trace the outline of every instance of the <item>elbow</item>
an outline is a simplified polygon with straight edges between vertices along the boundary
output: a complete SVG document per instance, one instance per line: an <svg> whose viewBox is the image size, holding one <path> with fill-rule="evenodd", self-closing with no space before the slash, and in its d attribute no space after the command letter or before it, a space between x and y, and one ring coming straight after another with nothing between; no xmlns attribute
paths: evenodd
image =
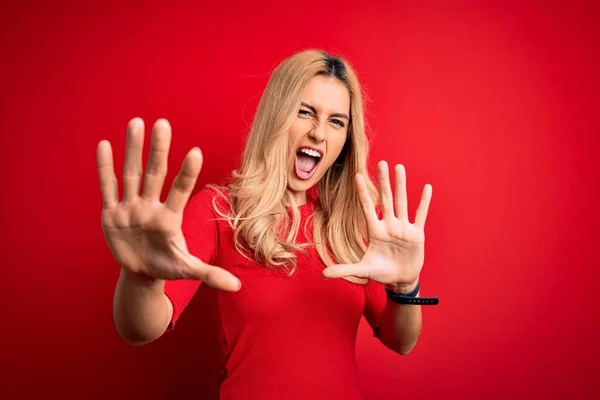
<svg viewBox="0 0 600 400"><path fill-rule="evenodd" d="M138 347L150 343L152 340L147 339L149 338L144 338L131 332L128 332L117 327L116 331L122 340L129 345Z"/></svg>
<svg viewBox="0 0 600 400"><path fill-rule="evenodd" d="M418 336L415 340L410 343L406 343L400 346L398 353L405 356L412 352L415 348L418 342Z"/></svg>
<svg viewBox="0 0 600 400"><path fill-rule="evenodd" d="M140 332L140 331L127 326L122 326L115 321L115 327L118 334L124 342L125 341L128 345L139 347L150 343L158 339L162 335L157 332L152 333L150 332Z"/></svg>
<svg viewBox="0 0 600 400"><path fill-rule="evenodd" d="M415 348L417 344L419 339L419 334L415 335L410 335L394 336L386 340L381 342L387 347L393 351L401 355L405 356L411 353Z"/></svg>
<svg viewBox="0 0 600 400"><path fill-rule="evenodd" d="M412 352L416 346L417 342L407 343L399 343L389 344L382 341L383 344L388 348L398 354L405 356Z"/></svg>
<svg viewBox="0 0 600 400"><path fill-rule="evenodd" d="M416 343L409 346L403 346L399 348L396 352L404 356L405 356L412 352L416 344Z"/></svg>
<svg viewBox="0 0 600 400"><path fill-rule="evenodd" d="M136 347L142 346L149 343L153 341L149 339L134 335L126 335L120 332L119 331L119 335L128 345Z"/></svg>

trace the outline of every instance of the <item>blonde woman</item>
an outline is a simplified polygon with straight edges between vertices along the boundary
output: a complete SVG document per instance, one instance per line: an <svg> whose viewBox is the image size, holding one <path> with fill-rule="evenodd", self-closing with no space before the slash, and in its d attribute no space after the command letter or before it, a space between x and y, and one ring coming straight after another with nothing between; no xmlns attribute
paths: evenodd
<svg viewBox="0 0 600 400"><path fill-rule="evenodd" d="M188 153L164 203L159 202L165 178L171 131L167 120L157 120L152 131L150 155L141 192L144 122L136 118L128 124L123 197L120 202L110 143L102 140L97 148L98 166L103 202L102 227L111 252L122 267L114 298L114 319L117 331L128 343L139 345L154 341L172 328L202 282L213 290L215 314L220 326L220 347L223 359L220 387L221 399L360 399L354 356L357 328L363 314L384 346L405 355L415 346L421 330L421 304L435 304L437 299L418 298L419 278L424 258L424 226L432 193L431 185L425 185L414 223L408 221L405 170L400 164L395 167L396 199L392 195L387 163L378 163L379 194L366 171L369 145L365 130L361 90L356 74L346 61L321 51L307 50L285 59L274 71L259 104L244 151L241 165L226 186L211 185L192 195L203 162L198 147Z"/></svg>

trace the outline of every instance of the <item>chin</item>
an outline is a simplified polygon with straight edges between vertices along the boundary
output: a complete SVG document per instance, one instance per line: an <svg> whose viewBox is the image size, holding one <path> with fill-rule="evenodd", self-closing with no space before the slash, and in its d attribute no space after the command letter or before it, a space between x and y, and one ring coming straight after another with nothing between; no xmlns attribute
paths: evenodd
<svg viewBox="0 0 600 400"><path fill-rule="evenodd" d="M302 180L293 175L288 179L288 188L294 191L305 191L309 189L318 183L320 179L316 179L313 177L307 180Z"/></svg>

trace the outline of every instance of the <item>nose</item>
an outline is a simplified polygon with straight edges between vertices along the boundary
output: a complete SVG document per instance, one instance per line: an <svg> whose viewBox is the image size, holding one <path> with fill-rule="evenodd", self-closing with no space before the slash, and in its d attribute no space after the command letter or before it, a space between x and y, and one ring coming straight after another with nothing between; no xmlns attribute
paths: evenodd
<svg viewBox="0 0 600 400"><path fill-rule="evenodd" d="M309 137L315 141L315 142L320 143L326 140L326 128L323 124L316 122L315 122L312 129L309 132Z"/></svg>

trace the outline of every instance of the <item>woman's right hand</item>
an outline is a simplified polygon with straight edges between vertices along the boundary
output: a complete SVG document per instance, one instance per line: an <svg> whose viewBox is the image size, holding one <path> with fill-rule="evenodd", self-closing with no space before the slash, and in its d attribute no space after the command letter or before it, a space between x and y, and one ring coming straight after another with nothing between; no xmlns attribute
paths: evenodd
<svg viewBox="0 0 600 400"><path fill-rule="evenodd" d="M230 291L237 291L241 286L239 279L224 269L206 264L189 253L182 230L183 211L193 190L202 165L202 155L200 149L194 148L188 152L167 196L165 203L159 202L166 174L171 137L171 127L167 120L161 118L155 122L152 132L149 157L141 196L140 191L143 172L142 163L142 154L144 139L144 122L139 117L129 121L127 133L125 166L123 172L123 199L119 202L118 190L119 186L115 173L111 145L107 140L102 140L97 146L97 163L103 203L101 218L104 235L110 249L117 262L128 272L144 279L153 280L198 279L215 288Z"/></svg>

